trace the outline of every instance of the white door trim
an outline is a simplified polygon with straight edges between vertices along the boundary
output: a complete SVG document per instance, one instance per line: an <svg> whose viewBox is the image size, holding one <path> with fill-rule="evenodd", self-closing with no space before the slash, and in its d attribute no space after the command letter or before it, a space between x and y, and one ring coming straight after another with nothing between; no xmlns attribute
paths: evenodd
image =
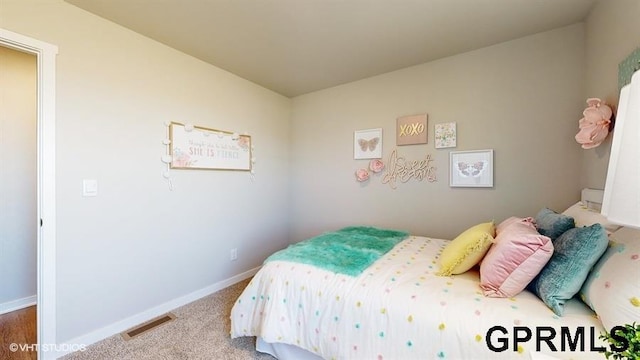
<svg viewBox="0 0 640 360"><path fill-rule="evenodd" d="M57 344L56 333L56 252L55 173L55 94L56 56L58 52L58 47L35 39L0 28L0 45L9 48L36 55L37 59L37 188L37 218L34 225L38 226L37 240L37 344L46 344L46 348L52 347L54 351L38 351L38 359L53 359L57 358L54 344Z"/></svg>

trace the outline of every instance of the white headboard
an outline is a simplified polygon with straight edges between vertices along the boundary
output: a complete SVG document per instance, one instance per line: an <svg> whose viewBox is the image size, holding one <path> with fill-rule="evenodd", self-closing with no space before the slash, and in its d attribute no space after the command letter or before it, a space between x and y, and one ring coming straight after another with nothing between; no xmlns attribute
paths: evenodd
<svg viewBox="0 0 640 360"><path fill-rule="evenodd" d="M604 191L600 189L596 189L584 188L581 193L581 200L588 208L593 210L600 211L603 199Z"/></svg>

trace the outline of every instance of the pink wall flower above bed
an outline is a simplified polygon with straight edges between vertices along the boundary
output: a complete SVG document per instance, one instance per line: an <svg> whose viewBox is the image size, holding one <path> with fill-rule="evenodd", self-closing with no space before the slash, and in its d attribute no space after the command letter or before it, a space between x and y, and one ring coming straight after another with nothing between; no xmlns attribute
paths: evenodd
<svg viewBox="0 0 640 360"><path fill-rule="evenodd" d="M611 121L612 109L598 98L589 98L587 101L588 106L583 112L583 118L579 120L579 131L575 136L576 141L581 144L583 149L590 149L599 146L609 133L609 128Z"/></svg>

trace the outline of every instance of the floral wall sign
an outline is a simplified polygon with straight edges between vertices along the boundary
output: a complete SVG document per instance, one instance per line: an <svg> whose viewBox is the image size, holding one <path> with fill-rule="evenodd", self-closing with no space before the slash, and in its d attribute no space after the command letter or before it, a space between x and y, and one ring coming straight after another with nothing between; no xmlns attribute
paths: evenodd
<svg viewBox="0 0 640 360"><path fill-rule="evenodd" d="M169 126L171 165L171 169L210 169L251 171L253 162L251 140L251 136L195 126L189 124L185 125L173 122Z"/></svg>
<svg viewBox="0 0 640 360"><path fill-rule="evenodd" d="M234 133L174 122L165 121L166 137L161 140L166 152L161 157L164 168L161 175L168 181L169 191L174 189L171 174L171 169L207 169L238 170L247 171L251 180L254 181L256 159L254 155L255 151L251 138L247 133L242 134Z"/></svg>

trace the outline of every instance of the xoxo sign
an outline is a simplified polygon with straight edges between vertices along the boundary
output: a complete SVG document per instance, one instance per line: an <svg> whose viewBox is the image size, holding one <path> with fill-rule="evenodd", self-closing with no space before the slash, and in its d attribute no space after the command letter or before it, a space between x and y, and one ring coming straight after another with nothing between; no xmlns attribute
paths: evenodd
<svg viewBox="0 0 640 360"><path fill-rule="evenodd" d="M414 123L412 124L402 124L400 127L400 132L399 136L407 136L418 135L424 132L425 130L425 125L422 123Z"/></svg>
<svg viewBox="0 0 640 360"><path fill-rule="evenodd" d="M396 138L396 145L404 145L423 144L427 143L427 114L421 114L417 115L404 116L397 119Z"/></svg>

